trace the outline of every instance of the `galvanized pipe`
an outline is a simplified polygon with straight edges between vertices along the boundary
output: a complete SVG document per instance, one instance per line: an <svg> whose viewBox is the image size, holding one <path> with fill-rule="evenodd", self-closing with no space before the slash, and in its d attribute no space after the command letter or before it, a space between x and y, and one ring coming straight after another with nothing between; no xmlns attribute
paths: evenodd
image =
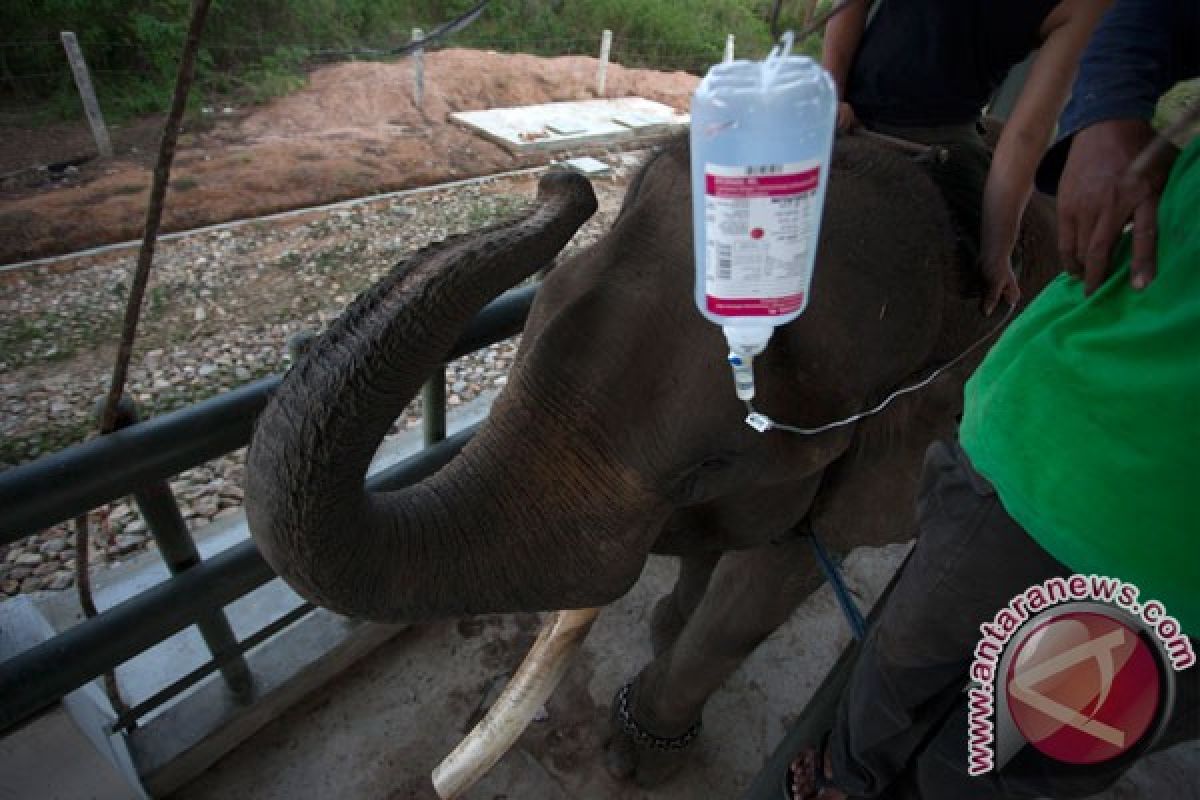
<svg viewBox="0 0 1200 800"><path fill-rule="evenodd" d="M169 483L160 480L139 488L132 494L138 509L157 545L161 557L172 575L177 575L198 565L202 560ZM236 647L236 638L223 610L199 615L197 627L212 657ZM240 654L221 664L221 673L236 701L248 704L254 697L254 679L244 658ZM126 395L118 404L115 423L118 431L138 423L137 405Z"/></svg>
<svg viewBox="0 0 1200 800"><path fill-rule="evenodd" d="M275 577L250 539L195 566L0 664L0 735L77 688L193 624L203 615L220 609ZM475 425L370 478L366 483L370 490L391 490L415 483L446 465L475 433Z"/></svg>
<svg viewBox="0 0 1200 800"><path fill-rule="evenodd" d="M421 391L422 405L422 425L424 445L428 447L445 438L446 434L446 391L444 369L444 365L439 365L432 376L423 386Z"/></svg>

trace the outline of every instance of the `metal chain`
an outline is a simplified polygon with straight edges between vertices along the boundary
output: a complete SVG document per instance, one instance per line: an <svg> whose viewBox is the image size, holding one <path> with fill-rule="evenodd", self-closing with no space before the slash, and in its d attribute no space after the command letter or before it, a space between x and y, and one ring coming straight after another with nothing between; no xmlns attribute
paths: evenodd
<svg viewBox="0 0 1200 800"><path fill-rule="evenodd" d="M661 737L647 731L639 725L633 717L629 707L629 702L632 686L632 681L623 684L616 697L617 719L623 732L639 744L661 751L680 751L688 747L700 733L702 724L699 720L678 737Z"/></svg>

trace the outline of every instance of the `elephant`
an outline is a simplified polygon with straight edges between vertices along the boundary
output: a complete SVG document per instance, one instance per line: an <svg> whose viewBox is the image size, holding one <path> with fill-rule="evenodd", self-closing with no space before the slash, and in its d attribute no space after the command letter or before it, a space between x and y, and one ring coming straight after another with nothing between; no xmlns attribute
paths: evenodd
<svg viewBox="0 0 1200 800"><path fill-rule="evenodd" d="M915 497L924 452L933 439L953 437L965 381L987 348L981 346L926 385L859 421L812 435L750 429L733 386L723 334L694 308L689 143L684 137L659 149L634 178L612 229L592 246L551 265L537 293L508 384L465 449L435 475L400 491L369 493L363 483L373 453L393 421L443 359L467 323L489 300L551 262L597 206L588 180L568 171L545 174L535 209L514 221L432 245L400 264L348 307L289 373L258 420L247 460L245 503L250 530L264 558L302 597L342 614L379 621L414 621L473 614L603 606L629 590L651 552L680 557L678 582L653 611L654 657L614 700L607 764L615 773L651 787L680 769L708 697L822 580L805 537L810 528L834 551L907 540L915 534ZM841 137L834 149L809 307L798 319L779 328L755 364L758 408L784 422L813 427L872 407L895 389L916 382L998 332L1004 320L982 314L975 265L963 262L943 195L913 156L863 136ZM1023 298L1031 298L1048 280L1055 257L1052 208L1036 196L1026 213L1018 250Z"/></svg>

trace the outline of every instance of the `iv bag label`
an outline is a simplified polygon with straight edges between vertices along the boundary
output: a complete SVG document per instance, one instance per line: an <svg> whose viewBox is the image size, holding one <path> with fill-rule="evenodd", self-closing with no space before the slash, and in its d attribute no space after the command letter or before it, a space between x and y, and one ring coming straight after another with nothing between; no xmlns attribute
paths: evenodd
<svg viewBox="0 0 1200 800"><path fill-rule="evenodd" d="M820 173L819 161L735 167L707 164L705 168L706 302L708 311L727 316L754 316L767 317L788 314L802 308L812 275L814 238L820 212L817 201Z"/></svg>

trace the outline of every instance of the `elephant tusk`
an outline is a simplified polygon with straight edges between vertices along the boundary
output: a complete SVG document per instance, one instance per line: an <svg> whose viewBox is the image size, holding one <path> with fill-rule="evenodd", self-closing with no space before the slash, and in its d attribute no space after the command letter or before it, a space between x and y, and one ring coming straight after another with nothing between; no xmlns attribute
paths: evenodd
<svg viewBox="0 0 1200 800"><path fill-rule="evenodd" d="M441 800L453 800L474 785L511 747L528 726L537 710L542 707L562 678L573 655L578 650L599 613L599 608L557 611L544 626L521 666L486 715L432 773L434 788Z"/></svg>

